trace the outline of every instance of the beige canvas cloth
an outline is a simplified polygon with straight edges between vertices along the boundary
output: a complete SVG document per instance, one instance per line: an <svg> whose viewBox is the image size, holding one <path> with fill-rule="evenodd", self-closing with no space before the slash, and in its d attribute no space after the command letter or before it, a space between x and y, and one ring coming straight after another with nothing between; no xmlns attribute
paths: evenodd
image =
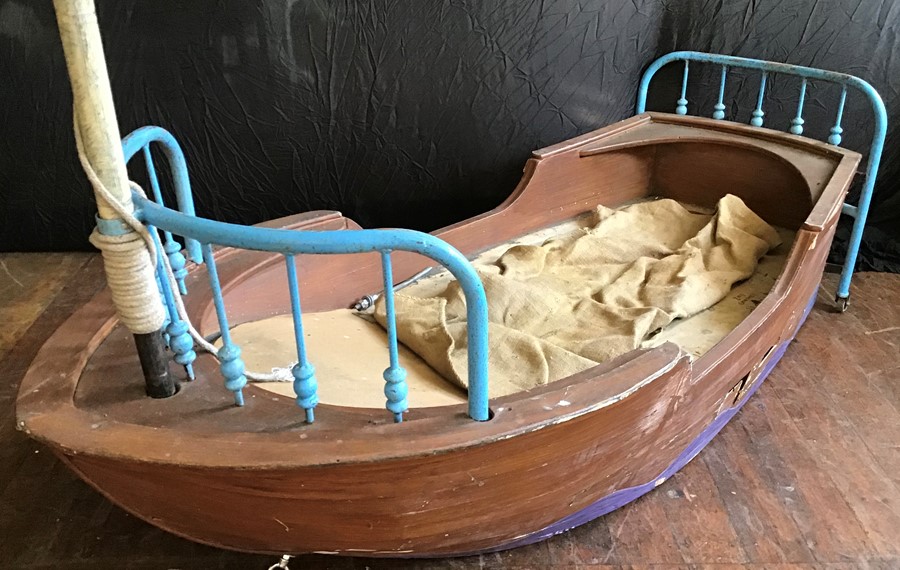
<svg viewBox="0 0 900 570"><path fill-rule="evenodd" d="M551 240L539 246L513 246L491 265L475 265L486 290L489 314L489 378L491 398L513 393L558 380L639 347L642 341L674 320L700 312L722 299L735 283L751 277L761 256L781 243L777 232L733 195L722 197L713 215L693 213L675 201L666 199L639 203L615 210L600 206L596 209L591 226L563 239ZM452 280L441 294L425 298L396 293L398 338L446 379L465 388L467 383L466 314L464 297L457 282ZM376 305L375 318L383 327L386 319L382 300Z"/></svg>

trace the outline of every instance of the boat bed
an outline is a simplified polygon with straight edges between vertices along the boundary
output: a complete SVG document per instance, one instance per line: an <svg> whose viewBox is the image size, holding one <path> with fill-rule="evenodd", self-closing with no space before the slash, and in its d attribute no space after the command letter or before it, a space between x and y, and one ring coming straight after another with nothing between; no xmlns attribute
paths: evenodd
<svg viewBox="0 0 900 570"><path fill-rule="evenodd" d="M841 212L856 216L855 244L863 224L883 141L885 112L871 86L852 76L725 56L678 52L654 62L642 78L637 116L534 152L511 196L496 208L430 234L401 230L364 230L338 212L308 212L247 228L194 217L185 159L172 135L154 126L138 130L123 141L125 156L150 155L150 144L162 146L172 170L179 211L137 195L133 197L142 223L185 238L185 257L179 244L166 240L166 255L180 263L185 313L203 336L222 334L226 350L217 357L197 350L172 316L169 344L179 364L191 365L197 377L167 399L148 399L132 335L118 320L108 288L76 310L43 346L23 379L17 401L17 426L50 447L77 473L115 503L156 526L203 543L251 552L309 552L396 557L465 555L526 545L582 524L648 493L691 460L742 407L782 356L809 312ZM580 216L600 206L612 208L658 196L711 209L726 193L736 196L771 226L782 228L783 246L765 259L760 269L713 308L676 323L640 347L563 379L525 391L488 399L487 306L482 283L468 259L490 256L518 240L537 240L573 230ZM466 293L469 370L467 402L444 381L418 382L430 373L407 355L398 362L392 332L385 355L382 333L346 310L356 299L412 277L437 263L449 268ZM800 75L804 94L807 80L836 82L844 89L829 144L802 137L802 102L789 134L761 127L767 73ZM688 61L717 63L721 68L720 104L727 72L737 66L763 73L751 127L726 121L723 104L711 119L685 116ZM848 86L863 91L874 104L876 128L860 209L842 205L862 157L839 147L841 113ZM245 368L274 366L256 347L281 342L286 311L291 310L298 360L291 389L275 394L271 385L246 384ZM685 66L677 114L645 113L647 85L658 68L676 60ZM846 306L852 258L837 291ZM407 403L403 370L413 386ZM172 362L169 372L183 376L186 370ZM164 296L175 286L166 281L159 284ZM438 286L439 277L416 287Z"/></svg>
<svg viewBox="0 0 900 570"><path fill-rule="evenodd" d="M376 253L295 256L309 348L322 397L311 424L298 411L297 382L286 395L256 384L244 385L245 407L234 407L233 393L221 385L221 371L235 371L199 351L193 366L198 380L183 383L177 396L159 400L146 398L131 335L116 319L108 289L77 310L43 347L22 383L17 408L20 428L51 444L69 465L118 504L168 530L207 543L244 550L274 552L321 551L392 556L463 554L533 542L591 519L647 492L693 457L738 410L778 360L804 318L820 277L843 199L860 157L856 153L766 130L703 119L648 113L534 153L518 188L499 208L434 233L467 257L490 256L518 240L539 240L575 229L581 216L601 205L613 208L657 195L710 209L727 193L737 196L769 224L792 232L756 274L713 309L675 324L643 347L560 381L490 400L489 421L472 421L471 393L467 407L451 389L413 391L401 424L381 409L386 356L364 358L353 328L371 325L345 311L356 299L382 289L382 258ZM208 268L213 259L231 330L283 314L293 304L285 283L285 257L282 253L241 249L237 240L187 270L185 308L203 336L220 332ZM352 236L357 224L335 212L315 212L267 222L260 227L296 230L268 235L292 239L324 231ZM434 264L424 256L394 251L392 283L401 282ZM147 200L141 207L178 233L191 231ZM371 374L371 386L364 390L339 383L363 372ZM320 317L339 311L351 327L341 332ZM243 336L248 368L256 367L254 340Z"/></svg>

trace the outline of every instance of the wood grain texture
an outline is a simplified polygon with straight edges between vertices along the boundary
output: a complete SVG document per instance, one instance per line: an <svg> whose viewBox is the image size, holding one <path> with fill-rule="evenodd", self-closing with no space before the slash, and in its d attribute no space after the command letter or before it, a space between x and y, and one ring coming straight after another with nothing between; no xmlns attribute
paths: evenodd
<svg viewBox="0 0 900 570"><path fill-rule="evenodd" d="M771 569L892 569L900 566L900 544L882 539L895 530L900 501L900 485L885 482L876 495L861 501L857 490L896 457L896 439L876 433L878 426L895 426L900 412L900 275L858 274L853 283L854 307L843 315L830 311L837 275L826 275L818 302L794 343L760 391L699 457L655 491L627 507L548 541L506 552L456 559L419 560L386 560L308 555L294 560L290 567L312 569L562 568ZM47 307L30 326L0 344L2 364L10 380L0 385L0 398L8 404L0 411L0 561L9 569L183 568L262 569L275 562L274 557L222 551L174 537L123 512L76 478L45 447L14 431L11 401L18 380L50 333L102 285L102 268L96 259L70 274L66 290L47 285L58 278L49 264L45 275L26 283L43 292L33 299ZM754 529L744 515L763 503L782 520L793 520L796 529ZM26 314L33 310L28 302L3 304L5 314ZM858 469L848 459L832 462L855 446ZM861 406L834 395L859 391ZM31 253L21 260L33 265L47 258ZM814 558L812 563L797 545L797 533ZM6 255L2 257L18 280L26 284ZM734 460L748 456L738 477ZM15 284L8 276L0 275L0 288ZM742 485L743 476L765 484ZM874 499L891 509L870 508ZM764 539L767 548L753 547L756 539ZM65 256L52 259L66 266ZM882 422L869 408L885 415Z"/></svg>
<svg viewBox="0 0 900 570"><path fill-rule="evenodd" d="M0 306L0 323L4 323L0 330L0 359L9 350L52 300L56 295L91 257L89 254L43 254L39 255L8 253L0 255L0 299L4 300ZM96 281L102 284L102 277L97 277Z"/></svg>

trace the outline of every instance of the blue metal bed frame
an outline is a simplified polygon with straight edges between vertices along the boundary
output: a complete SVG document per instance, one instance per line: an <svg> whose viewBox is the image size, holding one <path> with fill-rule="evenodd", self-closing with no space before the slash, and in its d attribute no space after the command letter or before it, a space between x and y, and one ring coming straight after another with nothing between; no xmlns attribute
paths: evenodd
<svg viewBox="0 0 900 570"><path fill-rule="evenodd" d="M381 254L388 336L389 363L384 372L386 407L399 423L408 406L405 370L399 364L393 289L391 252L399 250L422 254L445 266L460 283L466 299L468 326L468 413L475 421L489 420L488 383L488 338L487 303L482 283L469 261L455 248L428 233L399 229L322 231L294 231L229 224L196 217L185 157L174 137L163 128L150 126L138 129L122 140L126 162L142 151L152 191L152 200L135 193L133 197L137 218L150 227L158 248L157 280L166 309L165 333L175 361L185 367L189 378L193 378L194 342L176 309L175 294L163 273L162 256L167 256L181 294L186 294L186 259L173 235L183 236L189 260L206 265L222 340L218 355L226 389L233 391L237 406L244 403L242 390L247 381L239 347L233 342L212 248L216 245L283 254L290 297L298 361L292 368L297 405L304 409L307 422L313 422L318 399L316 373L306 353L295 255L300 254L342 254L376 252ZM686 94L690 61L722 65L718 99L712 117L719 120L725 119L724 92L728 68L737 67L761 71L758 99L750 123L757 127L763 126L765 85L768 75L776 73L802 77L797 113L788 131L796 135L803 134L802 112L809 80L842 84L837 116L827 141L838 146L841 141L841 121L848 87L855 87L870 99L875 117L875 134L871 146L864 185L858 207L844 205L843 212L856 218L836 300L846 308L850 284L886 134L886 112L879 94L866 82L853 76L816 69L736 57L685 51L671 53L653 62L641 78L636 113L644 113L650 81L658 70L671 62L685 62L681 90L675 112L684 116L689 108ZM149 145L161 146L171 169L178 211L165 207Z"/></svg>
<svg viewBox="0 0 900 570"><path fill-rule="evenodd" d="M730 56L689 51L681 51L668 54L654 61L644 73L639 86L636 110L637 114L645 112L647 95L651 79L665 65L676 62L684 62L680 96L676 103L675 114L686 115L688 102L686 96L690 62L716 64L721 66L718 99L713 108L712 118L718 120L725 119L725 106L723 102L728 68L740 68L761 71L756 108L752 111L750 125L762 128L764 115L763 107L767 79L770 74L778 74L796 76L801 78L797 110L788 131L795 135L802 135L804 128L803 110L808 83L812 81L842 85L834 123L826 142L836 146L841 145L843 129L841 125L849 86L864 94L871 103L875 124L862 190L857 207L845 203L841 211L855 219L845 261L836 294L836 301L842 311L846 310L849 302L851 280L855 267L880 162L887 130L887 113L880 95L868 82L851 75L801 66Z"/></svg>

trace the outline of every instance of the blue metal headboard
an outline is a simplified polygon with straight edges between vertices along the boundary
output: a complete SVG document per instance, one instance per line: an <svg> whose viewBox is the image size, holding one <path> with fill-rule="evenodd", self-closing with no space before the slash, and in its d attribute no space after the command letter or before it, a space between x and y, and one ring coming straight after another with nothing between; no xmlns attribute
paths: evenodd
<svg viewBox="0 0 900 570"><path fill-rule="evenodd" d="M767 78L771 74L780 74L801 77L801 82L797 110L788 131L796 135L802 135L804 131L803 109L809 80L837 84L842 86L834 123L826 142L840 146L843 130L841 126L848 88L852 87L866 96L871 103L875 122L873 139L870 146L867 166L858 206L844 204L841 212L855 218L846 257L836 295L836 300L842 311L848 307L850 293L849 289L859 250L884 145L887 128L887 114L881 97L869 83L855 76L812 68L753 59L689 51L681 51L668 54L654 61L642 76L638 93L636 110L638 114L645 112L650 81L659 69L670 63L680 61L684 63L680 97L676 102L675 113L681 115L687 114L688 104L686 97L690 61L721 65L718 99L713 108L712 119L721 120L725 118L724 92L729 68L740 68L761 71L756 107L751 114L750 124L759 128L763 125L764 113L763 108Z"/></svg>
<svg viewBox="0 0 900 570"><path fill-rule="evenodd" d="M398 423L407 409L406 371L399 364L391 257L391 251L408 251L426 256L445 266L460 283L466 299L468 330L468 413L475 421L489 420L488 383L488 329L486 296L480 279L471 264L458 250L436 237L426 233L404 229L317 231L299 231L243 226L195 217L186 165L182 151L172 135L160 127L143 127L123 139L124 158L129 161L139 150L143 150L154 200L150 200L137 193L133 195L137 218L151 227L151 233L159 246L158 229L163 230L164 245L156 250L167 255L180 290L185 293L185 259L172 235L184 236L190 258L206 265L222 339L218 356L226 388L232 391L237 405L243 405L242 389L248 383L240 351L231 338L226 309L212 249L212 244L245 249L281 253L285 258L298 361L292 370L298 405L305 410L307 421L312 422L318 401L315 371L307 356L304 338L295 254L343 254L377 252L381 253L389 352L389 367L384 371L386 406ZM193 377L191 366L195 358L192 339L175 306L175 294L165 277L157 280L167 309L166 333L176 361L187 369L189 377ZM161 146L172 170L179 212L165 207L149 147L152 142Z"/></svg>

